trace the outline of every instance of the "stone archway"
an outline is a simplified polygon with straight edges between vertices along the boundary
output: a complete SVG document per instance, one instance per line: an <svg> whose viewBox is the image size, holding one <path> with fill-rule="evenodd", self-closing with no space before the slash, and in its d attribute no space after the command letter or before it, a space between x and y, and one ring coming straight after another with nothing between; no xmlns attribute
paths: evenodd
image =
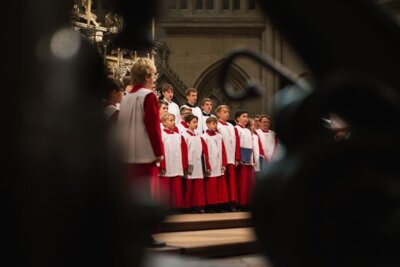
<svg viewBox="0 0 400 267"><path fill-rule="evenodd" d="M210 66L201 74L193 86L198 90L198 103L201 103L202 99L207 97L212 99L214 108L222 104L227 105L231 107L231 119L233 119L233 115L237 110L244 109L250 109L245 104L245 100L237 101L233 100L226 95L224 91L220 88L219 83L220 74L223 58ZM247 81L251 78L241 67L234 63L233 62L227 75L227 81L231 84L233 89L238 92L242 91L246 87ZM252 110L247 110L250 112Z"/></svg>
<svg viewBox="0 0 400 267"><path fill-rule="evenodd" d="M159 90L167 83L172 85L174 89L174 94L173 101L179 105L177 106L182 106L186 102L186 98L184 94L185 90L188 88L180 78L178 74L175 73L169 65L169 56L170 50L168 46L165 42L158 42L156 49L157 52L156 57L157 67L159 75L157 82L157 86Z"/></svg>

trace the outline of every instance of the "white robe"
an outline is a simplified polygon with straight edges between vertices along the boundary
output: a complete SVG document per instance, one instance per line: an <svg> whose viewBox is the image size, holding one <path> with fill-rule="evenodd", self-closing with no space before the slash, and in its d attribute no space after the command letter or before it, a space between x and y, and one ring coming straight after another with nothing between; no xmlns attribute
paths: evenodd
<svg viewBox="0 0 400 267"><path fill-rule="evenodd" d="M104 108L104 112L106 120L109 120L114 113L119 110L117 106L115 105L109 105Z"/></svg>
<svg viewBox="0 0 400 267"><path fill-rule="evenodd" d="M188 179L202 179L204 178L202 162L203 152L202 146L201 137L197 135L192 135L187 131L182 134L186 142L188 150L188 162L189 166L193 166L193 169L192 174L188 175Z"/></svg>
<svg viewBox="0 0 400 267"><path fill-rule="evenodd" d="M253 149L253 142L252 135L251 131L248 128L244 127L239 126L241 125L236 125L235 128L237 129L239 137L239 142L240 148ZM254 164L254 162L250 162L250 163L246 165L250 165Z"/></svg>
<svg viewBox="0 0 400 267"><path fill-rule="evenodd" d="M179 134L181 135L186 132L188 128L187 128L179 122L180 123L176 124L176 126L178 129Z"/></svg>
<svg viewBox="0 0 400 267"><path fill-rule="evenodd" d="M174 115L175 115L175 123L177 124L179 123L181 119L180 118L180 113L179 106L175 103L171 101L168 102L168 113L170 113ZM166 101L165 98L164 100Z"/></svg>
<svg viewBox="0 0 400 267"><path fill-rule="evenodd" d="M120 108L120 111L117 124L119 129L124 151L124 163L150 163L155 161L156 157L151 145L150 139L144 123L144 101L147 95L154 92L152 90L145 88L141 88L134 93L129 94L123 98Z"/></svg>
<svg viewBox="0 0 400 267"><path fill-rule="evenodd" d="M211 137L207 132L201 135L207 146L208 150L208 156L211 169L211 172L210 177L215 177L223 175L222 171L221 170L223 162L222 149L223 138L221 134L217 133Z"/></svg>
<svg viewBox="0 0 400 267"><path fill-rule="evenodd" d="M236 138L234 126L228 122L227 123L226 121L227 125L222 124L224 123L218 122L217 127L218 131L223 137L227 158L227 164L235 164L236 158L235 160L236 146Z"/></svg>
<svg viewBox="0 0 400 267"><path fill-rule="evenodd" d="M165 161L165 177L170 177L183 176L182 152L181 147L181 136L176 133L166 133L165 130L162 133L162 140L164 145Z"/></svg>
<svg viewBox="0 0 400 267"><path fill-rule="evenodd" d="M211 114L208 116L207 116L203 114L202 115L202 124L203 132L204 132L208 129L207 127L206 120L210 117L215 117L216 119L216 116L212 114Z"/></svg>
<svg viewBox="0 0 400 267"><path fill-rule="evenodd" d="M260 138L267 161L271 161L276 154L277 152L276 136L274 131L270 130L267 132L262 131L261 129L257 129L257 132Z"/></svg>
<svg viewBox="0 0 400 267"><path fill-rule="evenodd" d="M253 148L253 152L254 164L254 168L255 172L259 172L260 170L260 153L259 140L259 136L256 134L252 134Z"/></svg>
<svg viewBox="0 0 400 267"><path fill-rule="evenodd" d="M191 107L192 111L192 114L198 117L198 127L195 132L196 132L197 135L199 135L203 134L203 124L201 122L203 121L203 117L202 112L200 108L196 106L197 107Z"/></svg>

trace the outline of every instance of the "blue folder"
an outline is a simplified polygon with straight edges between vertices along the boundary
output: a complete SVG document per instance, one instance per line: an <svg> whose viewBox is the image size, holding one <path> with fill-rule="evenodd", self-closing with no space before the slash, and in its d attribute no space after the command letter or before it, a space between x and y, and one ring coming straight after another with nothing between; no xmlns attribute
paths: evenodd
<svg viewBox="0 0 400 267"><path fill-rule="evenodd" d="M241 162L245 163L246 164L251 164L252 162L251 157L252 159L252 154L253 150L250 148L246 148L240 147L240 156Z"/></svg>

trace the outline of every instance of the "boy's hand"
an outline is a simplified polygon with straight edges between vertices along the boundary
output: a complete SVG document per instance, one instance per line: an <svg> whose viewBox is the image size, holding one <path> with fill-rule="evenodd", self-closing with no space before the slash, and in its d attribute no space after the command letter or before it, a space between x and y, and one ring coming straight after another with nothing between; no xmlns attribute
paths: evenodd
<svg viewBox="0 0 400 267"><path fill-rule="evenodd" d="M158 158L157 156L155 162L157 163L162 161L164 158L163 156L159 156Z"/></svg>
<svg viewBox="0 0 400 267"><path fill-rule="evenodd" d="M159 170L159 174L160 176L164 176L166 172L165 170Z"/></svg>
<svg viewBox="0 0 400 267"><path fill-rule="evenodd" d="M211 172L210 168L209 170L208 168L205 173L206 176L210 176Z"/></svg>
<svg viewBox="0 0 400 267"><path fill-rule="evenodd" d="M222 166L221 169L222 174L225 174L226 167L224 166Z"/></svg>

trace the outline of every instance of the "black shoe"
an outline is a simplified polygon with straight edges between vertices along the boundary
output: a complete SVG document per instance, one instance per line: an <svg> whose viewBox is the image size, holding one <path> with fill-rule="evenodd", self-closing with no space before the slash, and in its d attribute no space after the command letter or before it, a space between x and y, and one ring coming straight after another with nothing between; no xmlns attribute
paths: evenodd
<svg viewBox="0 0 400 267"><path fill-rule="evenodd" d="M205 211L205 213L216 213L216 210L212 208L206 208Z"/></svg>
<svg viewBox="0 0 400 267"><path fill-rule="evenodd" d="M153 238L151 238L150 243L149 241L148 247L153 248L158 248L166 246L166 243L163 241L157 240Z"/></svg>

